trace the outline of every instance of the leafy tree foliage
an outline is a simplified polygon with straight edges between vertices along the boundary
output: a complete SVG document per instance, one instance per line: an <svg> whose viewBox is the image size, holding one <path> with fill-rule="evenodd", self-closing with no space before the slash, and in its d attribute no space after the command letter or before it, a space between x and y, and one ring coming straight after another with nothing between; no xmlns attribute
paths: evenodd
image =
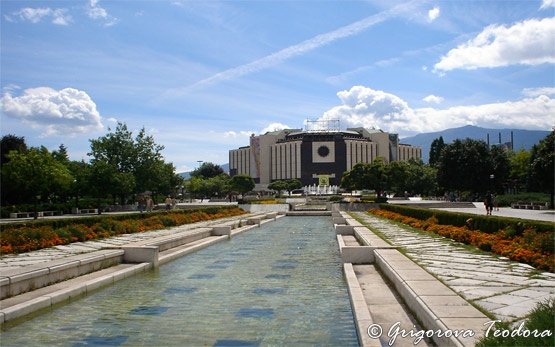
<svg viewBox="0 0 555 347"><path fill-rule="evenodd" d="M9 162L2 167L2 174L19 193L11 197L13 202L32 201L47 200L52 196L62 194L69 190L73 178L66 166L55 160L45 147L39 148L31 148L26 153L11 151L8 155Z"/></svg>
<svg viewBox="0 0 555 347"><path fill-rule="evenodd" d="M270 183L268 186L269 189L277 191L280 193L282 191L287 191L290 195L293 190L302 188L302 183L297 179L289 179L285 180L276 180Z"/></svg>
<svg viewBox="0 0 555 347"><path fill-rule="evenodd" d="M10 134L3 136L0 140L0 164L3 165L9 162L8 154L12 151L15 151L23 153L27 151L27 146L24 137L19 137L15 135Z"/></svg>
<svg viewBox="0 0 555 347"><path fill-rule="evenodd" d="M550 194L551 206L554 206L554 174L555 170L554 166L555 150L555 131L552 131L549 135L532 148L530 159L529 174L529 188L531 191L544 192Z"/></svg>
<svg viewBox="0 0 555 347"><path fill-rule="evenodd" d="M220 166L210 162L204 162L200 167L196 169L191 172L191 177L195 177L206 178L204 179L215 177L223 173L224 173L224 171Z"/></svg>
<svg viewBox="0 0 555 347"><path fill-rule="evenodd" d="M255 187L255 183L251 176L245 175L236 175L231 178L231 189L242 194L244 194L248 192L253 190Z"/></svg>
<svg viewBox="0 0 555 347"><path fill-rule="evenodd" d="M493 188L490 175L494 174L494 168L488 147L484 141L480 141L469 139L463 140L456 140L444 148L438 163L438 172L437 176L439 185L446 190L451 190L455 191L460 190L482 193Z"/></svg>
<svg viewBox="0 0 555 347"><path fill-rule="evenodd" d="M109 177L100 178L96 177L95 181L103 181L109 185L97 189L97 194L104 194L119 195L122 204L125 202L125 197L132 193L139 193L147 191L154 193L170 194L181 181L175 174L173 165L165 163L161 153L164 147L156 144L152 136L147 136L144 128L139 131L138 135L134 138L132 133L125 124L119 123L114 131L97 139L91 141L91 150L89 154L93 157L91 161L93 175L102 173Z"/></svg>
<svg viewBox="0 0 555 347"><path fill-rule="evenodd" d="M522 190L526 186L527 182L530 159L530 152L523 149L515 152L509 152L509 175L508 177L510 181L509 187L515 192Z"/></svg>
<svg viewBox="0 0 555 347"><path fill-rule="evenodd" d="M438 163L441 156L441 153L443 149L446 145L445 144L442 136L438 137L440 138L435 139L432 141L429 155L429 165L433 166L437 166Z"/></svg>
<svg viewBox="0 0 555 347"><path fill-rule="evenodd" d="M341 187L350 190L357 190L370 189L375 190L378 196L381 196L387 187L388 181L388 174L385 163L382 158L377 157L371 164L361 163L356 164L351 171L347 172L342 176Z"/></svg>

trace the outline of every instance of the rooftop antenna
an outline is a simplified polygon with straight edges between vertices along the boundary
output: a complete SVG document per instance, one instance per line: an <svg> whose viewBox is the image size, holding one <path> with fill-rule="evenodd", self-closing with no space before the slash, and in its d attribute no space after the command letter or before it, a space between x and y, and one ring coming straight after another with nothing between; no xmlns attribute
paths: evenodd
<svg viewBox="0 0 555 347"><path fill-rule="evenodd" d="M340 132L340 119L322 120L314 120L306 119L306 132Z"/></svg>

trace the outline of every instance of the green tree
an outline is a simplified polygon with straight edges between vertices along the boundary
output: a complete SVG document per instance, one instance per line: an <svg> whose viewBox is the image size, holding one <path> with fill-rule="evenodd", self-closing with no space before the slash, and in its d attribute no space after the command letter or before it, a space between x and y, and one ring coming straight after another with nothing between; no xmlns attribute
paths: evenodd
<svg viewBox="0 0 555 347"><path fill-rule="evenodd" d="M111 175L108 180L114 184L111 192L112 196L118 195L123 205L127 196L133 193L138 193L150 191L156 200L156 193L171 194L181 182L175 173L175 169L172 164L165 163L161 153L164 147L156 144L152 136L147 136L144 128L139 131L138 135L134 138L132 132L128 130L126 125L119 122L115 130L102 137L91 141L91 152L88 154L92 156L91 164L104 163L97 169ZM104 164L109 166L113 169L108 171ZM96 174L97 170L93 170L92 175Z"/></svg>
<svg viewBox="0 0 555 347"><path fill-rule="evenodd" d="M463 140L456 140L452 143L447 145L443 150L439 161L437 165L438 169L437 176L438 183L444 190L461 191L468 191L480 193L493 189L493 183L491 180L490 175L494 174L494 169L488 146L484 141L480 141L469 139Z"/></svg>
<svg viewBox="0 0 555 347"><path fill-rule="evenodd" d="M433 166L437 166L438 163L440 159L442 151L445 147L446 146L445 144L442 136L438 137L440 138L435 139L432 141L429 155L429 165Z"/></svg>
<svg viewBox="0 0 555 347"><path fill-rule="evenodd" d="M387 186L388 179L386 165L382 158L378 157L369 165L369 173L368 177L370 185L369 185L371 189L375 190L378 197L382 196Z"/></svg>
<svg viewBox="0 0 555 347"><path fill-rule="evenodd" d="M0 165L3 165L9 162L8 154L12 151L15 151L23 153L27 151L27 146L24 137L19 137L13 134L9 134L4 136L0 139Z"/></svg>
<svg viewBox="0 0 555 347"><path fill-rule="evenodd" d="M245 175L236 175L231 178L231 189L241 194L244 194L251 191L255 188L255 183L251 176Z"/></svg>
<svg viewBox="0 0 555 347"><path fill-rule="evenodd" d="M404 192L410 190L408 186L409 180L410 171L410 167L408 162L400 161L390 162L386 167L386 169L388 180L386 189L394 192L398 195L404 195Z"/></svg>
<svg viewBox="0 0 555 347"><path fill-rule="evenodd" d="M196 169L191 172L191 177L210 178L215 177L225 172L224 171L219 165L214 164L210 162L204 162L200 167Z"/></svg>
<svg viewBox="0 0 555 347"><path fill-rule="evenodd" d="M517 192L525 188L527 182L530 159L531 152L522 149L515 152L509 152L509 186L513 192Z"/></svg>
<svg viewBox="0 0 555 347"><path fill-rule="evenodd" d="M529 190L539 192L544 192L550 194L551 207L554 207L554 174L555 170L554 166L555 150L555 131L553 131L536 145L534 145L531 151L528 181Z"/></svg>
<svg viewBox="0 0 555 347"><path fill-rule="evenodd" d="M8 184L16 188L21 195L27 199L31 196L34 203L36 212L38 202L42 200L48 200L51 196L62 194L69 190L70 186L73 182L73 178L66 166L55 160L45 147L39 148L31 148L25 153L13 151L8 154L9 161L2 169L2 173L6 178ZM35 218L37 217L35 212ZM11 199L16 200L16 198Z"/></svg>
<svg viewBox="0 0 555 347"><path fill-rule="evenodd" d="M348 190L357 190L370 189L370 164L358 163L349 171L343 174L341 182L341 187Z"/></svg>
<svg viewBox="0 0 555 347"><path fill-rule="evenodd" d="M290 196L292 194L290 193L294 190L302 188L302 184L300 180L296 179L288 179L290 180L286 180L286 189L288 192Z"/></svg>
<svg viewBox="0 0 555 347"><path fill-rule="evenodd" d="M436 180L437 174L437 169L430 165L426 165L420 160L412 159L408 161L408 175L406 185L406 190L412 195L418 194L428 196L436 193L438 188Z"/></svg>
<svg viewBox="0 0 555 347"><path fill-rule="evenodd" d="M493 178L491 178L493 185L491 189L499 194L503 194L509 176L510 168L510 164L508 152L504 147L498 146L491 146L490 151Z"/></svg>
<svg viewBox="0 0 555 347"><path fill-rule="evenodd" d="M281 195L281 192L287 190L287 185L285 180L274 180L268 185L268 189L273 190L278 192L278 195Z"/></svg>
<svg viewBox="0 0 555 347"><path fill-rule="evenodd" d="M27 146L24 137L20 137L10 134L3 136L0 140L0 168L9 162L8 154L13 151L20 153L24 153L27 152ZM1 196L0 205L5 206L11 203L11 204L21 202L25 198L22 194L18 193L17 188L8 181L3 173L0 177L0 194Z"/></svg>

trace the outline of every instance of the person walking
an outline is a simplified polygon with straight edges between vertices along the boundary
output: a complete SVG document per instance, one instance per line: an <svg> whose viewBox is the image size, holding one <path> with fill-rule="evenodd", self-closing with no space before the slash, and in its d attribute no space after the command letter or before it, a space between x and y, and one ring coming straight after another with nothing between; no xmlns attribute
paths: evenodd
<svg viewBox="0 0 555 347"><path fill-rule="evenodd" d="M493 205L493 195L488 191L485 198L484 202L486 209L486 214L488 215L492 215Z"/></svg>
<svg viewBox="0 0 555 347"><path fill-rule="evenodd" d="M172 205L172 200L170 196L167 196L166 200L165 198L165 202L166 210L170 211L169 210L171 209Z"/></svg>

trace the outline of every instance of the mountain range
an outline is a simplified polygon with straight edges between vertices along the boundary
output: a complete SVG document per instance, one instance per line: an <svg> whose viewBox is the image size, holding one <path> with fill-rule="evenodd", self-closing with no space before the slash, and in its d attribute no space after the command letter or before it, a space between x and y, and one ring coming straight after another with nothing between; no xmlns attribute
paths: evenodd
<svg viewBox="0 0 555 347"><path fill-rule="evenodd" d="M487 142L489 134L489 143L492 145L501 143L503 144L511 142L511 131L513 140L513 149L518 150L522 149L529 150L536 144L550 133L550 131L513 129L491 129L468 125L462 127L446 129L438 132L423 133L410 137L400 139L400 143L421 147L422 149L422 160L426 163L428 162L431 143L441 136L446 144L452 143L455 139L464 139L468 138L476 140L482 140ZM220 165L225 172L229 172L229 163ZM190 178L190 172L178 173L185 179Z"/></svg>
<svg viewBox="0 0 555 347"><path fill-rule="evenodd" d="M513 129L492 129L469 125L461 127L448 129L436 132L424 133L413 136L400 139L400 143L421 147L422 149L422 160L427 164L432 141L442 136L445 143L448 144L452 142L456 139L464 139L468 138L476 140L482 140L487 142L489 133L489 144L493 145L511 143L511 131L513 135L513 149L516 151L522 149L529 150L536 144L550 133L550 131Z"/></svg>

